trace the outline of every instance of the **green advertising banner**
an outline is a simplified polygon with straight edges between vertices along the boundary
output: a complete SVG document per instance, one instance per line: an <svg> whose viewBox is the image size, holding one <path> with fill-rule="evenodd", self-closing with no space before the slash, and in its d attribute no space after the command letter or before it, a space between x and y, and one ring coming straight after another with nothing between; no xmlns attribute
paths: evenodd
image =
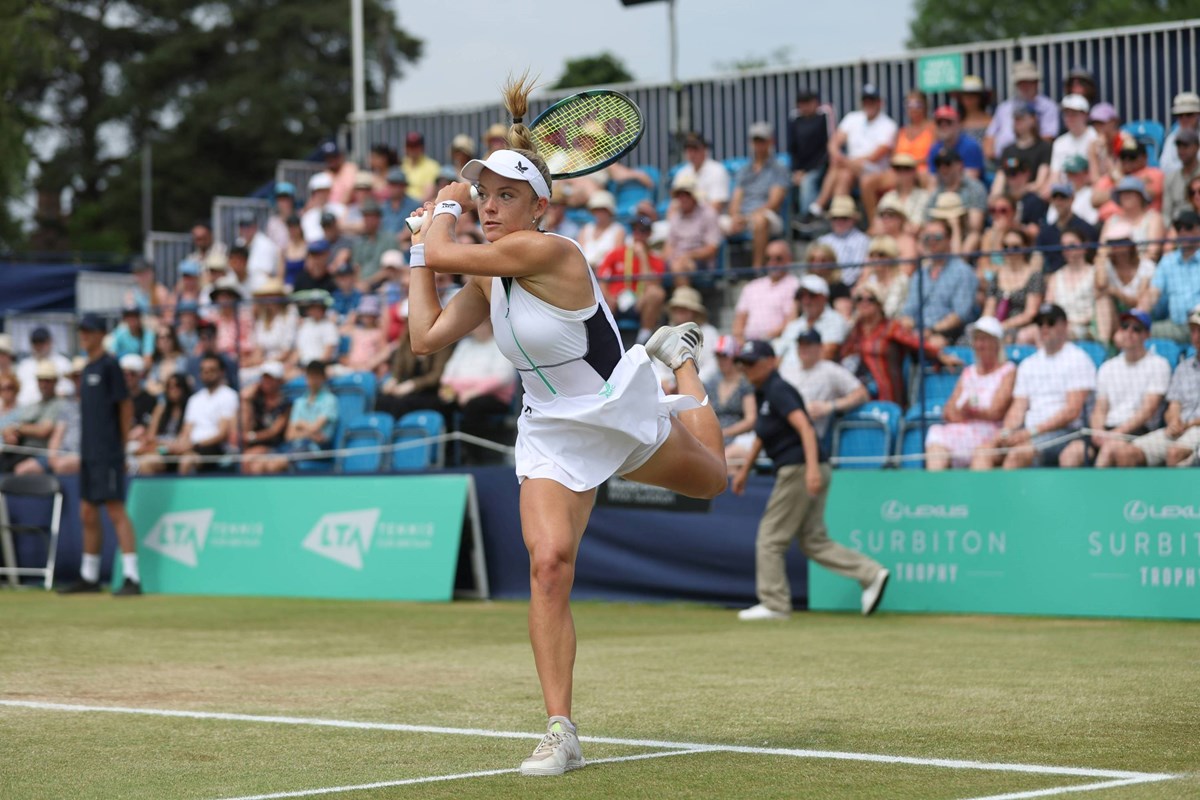
<svg viewBox="0 0 1200 800"><path fill-rule="evenodd" d="M961 53L922 56L918 58L916 67L918 88L926 93L956 91L960 89L964 75L963 57Z"/></svg>
<svg viewBox="0 0 1200 800"><path fill-rule="evenodd" d="M890 471L836 472L826 513L832 538L877 560L892 572L882 609L886 611L961 612L1200 619L1200 483L1194 470L1159 469L1115 470L1034 470L994 473ZM856 584L809 563L809 606L821 610L859 610L861 592Z"/></svg>
<svg viewBox="0 0 1200 800"><path fill-rule="evenodd" d="M452 597L461 536L471 479L468 475L406 476L153 479L133 481L127 506L138 537L139 567L144 591L160 593L447 601Z"/></svg>

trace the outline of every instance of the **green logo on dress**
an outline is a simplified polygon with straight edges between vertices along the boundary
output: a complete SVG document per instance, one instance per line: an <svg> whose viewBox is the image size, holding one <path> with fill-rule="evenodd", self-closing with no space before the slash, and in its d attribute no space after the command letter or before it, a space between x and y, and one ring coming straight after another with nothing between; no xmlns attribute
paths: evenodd
<svg viewBox="0 0 1200 800"><path fill-rule="evenodd" d="M614 387L607 380L601 390L597 393L606 398L611 397L614 391Z"/></svg>

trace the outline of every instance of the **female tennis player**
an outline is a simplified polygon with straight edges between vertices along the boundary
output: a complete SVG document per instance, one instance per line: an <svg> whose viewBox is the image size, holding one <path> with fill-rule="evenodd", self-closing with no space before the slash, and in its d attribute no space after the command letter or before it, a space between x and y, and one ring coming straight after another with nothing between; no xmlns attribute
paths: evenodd
<svg viewBox="0 0 1200 800"><path fill-rule="evenodd" d="M519 371L525 392L516 445L522 531L530 559L531 595L528 629L549 722L546 735L520 768L524 775L558 775L585 765L570 708L576 637L569 602L578 548L594 503L596 487L615 474L694 497L712 498L727 487L723 438L694 365L703 338L695 323L659 329L645 345L623 352L615 322L577 242L538 230L551 194L551 176L522 120L533 84L525 78L508 81L503 97L514 122L508 133L509 148L467 163L460 173L469 182L447 185L421 212L424 221L412 247L409 322L413 349L419 354L432 353L466 336L490 313L498 346ZM471 184L478 188L477 210L488 244L457 244L452 236L456 217L471 200ZM467 285L442 309L431 271L468 275ZM664 396L648 357L658 358L674 371L681 395Z"/></svg>

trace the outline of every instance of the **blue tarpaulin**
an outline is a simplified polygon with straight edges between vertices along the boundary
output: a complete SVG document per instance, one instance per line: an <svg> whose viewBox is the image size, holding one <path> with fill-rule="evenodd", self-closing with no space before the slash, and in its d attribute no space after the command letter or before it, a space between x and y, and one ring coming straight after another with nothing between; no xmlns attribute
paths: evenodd
<svg viewBox="0 0 1200 800"><path fill-rule="evenodd" d="M0 262L0 312L74 311L76 304L76 276L81 271L104 272L127 272L127 264L111 262L66 263L49 261L41 263L16 261Z"/></svg>

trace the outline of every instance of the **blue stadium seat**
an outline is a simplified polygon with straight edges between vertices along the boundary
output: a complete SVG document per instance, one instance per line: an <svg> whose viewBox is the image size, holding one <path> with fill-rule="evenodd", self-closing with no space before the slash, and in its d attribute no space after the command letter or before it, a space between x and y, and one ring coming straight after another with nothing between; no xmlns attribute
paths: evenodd
<svg viewBox="0 0 1200 800"><path fill-rule="evenodd" d="M354 372L348 374L336 376L329 381L330 390L338 397L340 409L353 411L354 407L349 405L344 405L344 398L351 397L359 398L360 409L348 416L348 420L372 411L377 390L377 381L375 375L369 372Z"/></svg>
<svg viewBox="0 0 1200 800"><path fill-rule="evenodd" d="M421 410L407 413L395 422L392 439L393 445L443 435L446 429L444 417L437 411L431 410ZM396 448L392 454L392 470L418 470L433 467L441 467L444 463L444 442L431 443L426 447L413 446Z"/></svg>
<svg viewBox="0 0 1200 800"><path fill-rule="evenodd" d="M945 347L944 352L960 359L966 367L967 366L974 364L975 356L972 346L961 346L955 345Z"/></svg>
<svg viewBox="0 0 1200 800"><path fill-rule="evenodd" d="M1005 347L1005 351L1010 361L1017 365L1023 360L1033 354L1037 348L1031 345L1022 345L1012 344Z"/></svg>
<svg viewBox="0 0 1200 800"><path fill-rule="evenodd" d="M943 422L943 405L939 403L927 403L923 414L920 406L916 405L909 408L901 421L896 454L901 457L924 455L924 435L929 425ZM924 458L900 458L899 465L901 469L924 469Z"/></svg>
<svg viewBox="0 0 1200 800"><path fill-rule="evenodd" d="M732 193L734 187L733 182L738 172L744 166L749 163L750 159L746 157L735 157L723 160L722 162L729 174L730 178L730 189Z"/></svg>
<svg viewBox="0 0 1200 800"><path fill-rule="evenodd" d="M1091 359L1097 368L1101 366L1108 358L1108 352L1104 345L1091 340L1077 340L1074 343L1083 350Z"/></svg>
<svg viewBox="0 0 1200 800"><path fill-rule="evenodd" d="M303 474L314 473L327 473L334 470L336 459L331 457L293 460L289 461L290 472ZM340 419L336 425L328 443L323 446L323 450L335 449L340 439L343 424Z"/></svg>
<svg viewBox="0 0 1200 800"><path fill-rule="evenodd" d="M660 174L657 168L649 165L642 165L635 168L647 174L653 179L655 188L648 188L640 182L632 180L616 185L614 193L616 202L616 217L623 222L628 222L632 219L635 207L644 200L655 201Z"/></svg>
<svg viewBox="0 0 1200 800"><path fill-rule="evenodd" d="M928 372L923 379L924 398L927 406L941 406L949 399L960 377L961 372L946 372ZM910 401L910 406L916 406L920 398L922 387L913 380Z"/></svg>
<svg viewBox="0 0 1200 800"><path fill-rule="evenodd" d="M1172 369L1176 366L1184 355L1185 351L1182 345L1172 340L1160 338L1149 338L1146 344L1147 349L1165 358Z"/></svg>
<svg viewBox="0 0 1200 800"><path fill-rule="evenodd" d="M1189 359L1195 357L1196 353L1196 348L1190 345L1186 350L1184 354L1184 358Z"/></svg>
<svg viewBox="0 0 1200 800"><path fill-rule="evenodd" d="M304 374L287 381L283 386L282 391L285 396L291 403L303 396L307 391L308 388Z"/></svg>
<svg viewBox="0 0 1200 800"><path fill-rule="evenodd" d="M387 463L384 450L392 440L394 421L391 415L380 412L365 415L343 426L338 449L361 451L337 456L334 470L341 473L367 473L383 471Z"/></svg>
<svg viewBox="0 0 1200 800"><path fill-rule="evenodd" d="M834 424L833 445L833 456L840 458L864 459L838 465L842 469L878 469L885 466L898 434L901 410L897 403L872 401L845 415Z"/></svg>
<svg viewBox="0 0 1200 800"><path fill-rule="evenodd" d="M566 218L574 222L581 227L594 221L592 214L585 208L568 208L565 214Z"/></svg>
<svg viewBox="0 0 1200 800"><path fill-rule="evenodd" d="M1165 128L1161 123L1155 120L1140 120L1128 122L1121 126L1121 130L1131 134L1147 145L1148 166L1158 166L1160 156L1165 138Z"/></svg>

